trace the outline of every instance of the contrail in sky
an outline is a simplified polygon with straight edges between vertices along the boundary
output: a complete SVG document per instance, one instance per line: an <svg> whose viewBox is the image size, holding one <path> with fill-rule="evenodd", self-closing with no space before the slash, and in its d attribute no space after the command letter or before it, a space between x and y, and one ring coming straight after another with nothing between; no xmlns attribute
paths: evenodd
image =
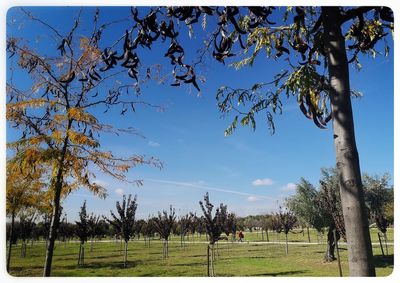
<svg viewBox="0 0 400 283"><path fill-rule="evenodd" d="M172 181L168 180L152 179L144 179L144 181L148 181L157 183L173 185L177 186L186 187L204 190L209 191L213 191L227 193L233 194L250 197L250 196L254 196L260 198L276 201L278 199L270 197L269 196L252 194L238 191L231 190L223 188L209 186L193 183L188 182Z"/></svg>

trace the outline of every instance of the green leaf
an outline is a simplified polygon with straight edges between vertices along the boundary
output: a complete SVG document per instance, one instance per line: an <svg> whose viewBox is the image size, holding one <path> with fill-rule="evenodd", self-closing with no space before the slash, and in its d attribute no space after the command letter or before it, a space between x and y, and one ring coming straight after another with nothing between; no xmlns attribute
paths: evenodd
<svg viewBox="0 0 400 283"><path fill-rule="evenodd" d="M229 126L224 132L224 135L225 137L231 135L236 128L238 117L239 116L235 116L234 120L233 121Z"/></svg>
<svg viewBox="0 0 400 283"><path fill-rule="evenodd" d="M249 116L247 115L245 116L241 119L241 122L240 122L242 126L247 125L248 125L249 121Z"/></svg>

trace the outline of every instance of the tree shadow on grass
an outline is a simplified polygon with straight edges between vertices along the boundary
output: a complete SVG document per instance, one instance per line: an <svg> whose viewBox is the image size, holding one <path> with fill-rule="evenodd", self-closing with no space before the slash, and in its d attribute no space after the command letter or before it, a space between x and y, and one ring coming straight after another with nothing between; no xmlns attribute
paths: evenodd
<svg viewBox="0 0 400 283"><path fill-rule="evenodd" d="M65 268L69 268L74 269L72 268L81 269L91 269L89 268L96 269L102 269L104 268L113 269L132 268L137 266L143 264L143 260L128 260L126 267L124 267L124 262L122 261L108 262L110 261L104 262L106 261L89 262L85 263L84 266L78 267L80 266L75 265L63 266Z"/></svg>
<svg viewBox="0 0 400 283"><path fill-rule="evenodd" d="M124 267L124 263L122 261L112 262L94 262L84 263L86 264L82 267L78 267L76 268L101 269L105 268L112 269L118 269L129 268L133 268L144 263L143 262L142 260L128 260L127 265L128 266Z"/></svg>
<svg viewBox="0 0 400 283"><path fill-rule="evenodd" d="M274 277L279 276L289 276L293 275L302 274L308 272L305 270L295 270L291 271L275 272L267 273L263 273L251 275L252 276L270 276Z"/></svg>
<svg viewBox="0 0 400 283"><path fill-rule="evenodd" d="M375 267L383 268L388 267L393 268L394 260L394 259L393 255L387 255L389 256L383 255L375 255L374 257L374 261Z"/></svg>
<svg viewBox="0 0 400 283"><path fill-rule="evenodd" d="M206 254L196 254L194 255L190 255L187 257L194 258L199 258L200 257L201 258L202 257L206 258L207 257Z"/></svg>
<svg viewBox="0 0 400 283"><path fill-rule="evenodd" d="M206 262L195 262L191 263L179 263L171 264L171 266L183 266L187 267L198 266L205 266L207 265Z"/></svg>

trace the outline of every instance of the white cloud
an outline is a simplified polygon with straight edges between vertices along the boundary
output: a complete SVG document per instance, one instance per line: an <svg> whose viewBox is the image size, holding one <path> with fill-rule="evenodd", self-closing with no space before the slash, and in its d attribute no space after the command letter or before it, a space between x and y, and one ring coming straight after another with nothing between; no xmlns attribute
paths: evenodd
<svg viewBox="0 0 400 283"><path fill-rule="evenodd" d="M117 188L115 191L116 194L120 196L122 196L124 194L124 190L121 188Z"/></svg>
<svg viewBox="0 0 400 283"><path fill-rule="evenodd" d="M250 196L246 199L250 202L253 202L261 200L260 199L260 198L256 196Z"/></svg>
<svg viewBox="0 0 400 283"><path fill-rule="evenodd" d="M269 186L274 184L274 181L272 179L268 178L263 178L265 179L257 179L252 182L252 185L255 186Z"/></svg>
<svg viewBox="0 0 400 283"><path fill-rule="evenodd" d="M288 183L288 184L280 189L283 191L292 191L296 190L296 186L297 188L296 184L292 183Z"/></svg>
<svg viewBox="0 0 400 283"><path fill-rule="evenodd" d="M150 140L150 142L149 140L147 144L152 147L159 147L160 145L160 144L154 141Z"/></svg>

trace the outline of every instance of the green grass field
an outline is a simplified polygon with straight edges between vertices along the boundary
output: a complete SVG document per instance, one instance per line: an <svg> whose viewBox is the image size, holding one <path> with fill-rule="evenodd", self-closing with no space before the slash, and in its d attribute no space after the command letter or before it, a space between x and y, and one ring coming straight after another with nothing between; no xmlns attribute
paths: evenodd
<svg viewBox="0 0 400 283"><path fill-rule="evenodd" d="M185 248L181 247L180 237L172 237L169 246L169 258L162 260L162 243L156 239L151 241L150 247L146 246L142 239L131 241L129 245L128 258L128 268L123 268L123 256L120 252L120 243L115 241L109 242L94 242L94 251L90 253L90 243L86 243L85 254L85 267L77 267L77 258L79 246L77 242L62 243L57 242L53 261L52 276L207 276L207 243L204 235L200 237L196 235L193 239L190 235ZM234 243L223 241L217 246L219 255L215 263L216 276L339 276L337 260L330 263L324 262L325 243L317 244L307 244L307 235L289 233L289 254L285 255L284 234L280 235L280 243L276 243L278 238L276 234L269 232L269 240L275 243L269 243L261 242L262 238L261 232L246 232L244 243ZM41 276L44 262L45 245L42 241L32 245L28 244L26 258L19 258L20 250L18 245L13 248L10 274L14 276ZM393 230L388 230L388 246L389 256L382 256L379 245L373 245L377 276L389 276L393 269ZM345 245L340 245L340 254L344 276L348 275L347 249ZM377 233L372 229L371 233L373 242L377 242ZM312 230L311 241L316 242L318 236Z"/></svg>

